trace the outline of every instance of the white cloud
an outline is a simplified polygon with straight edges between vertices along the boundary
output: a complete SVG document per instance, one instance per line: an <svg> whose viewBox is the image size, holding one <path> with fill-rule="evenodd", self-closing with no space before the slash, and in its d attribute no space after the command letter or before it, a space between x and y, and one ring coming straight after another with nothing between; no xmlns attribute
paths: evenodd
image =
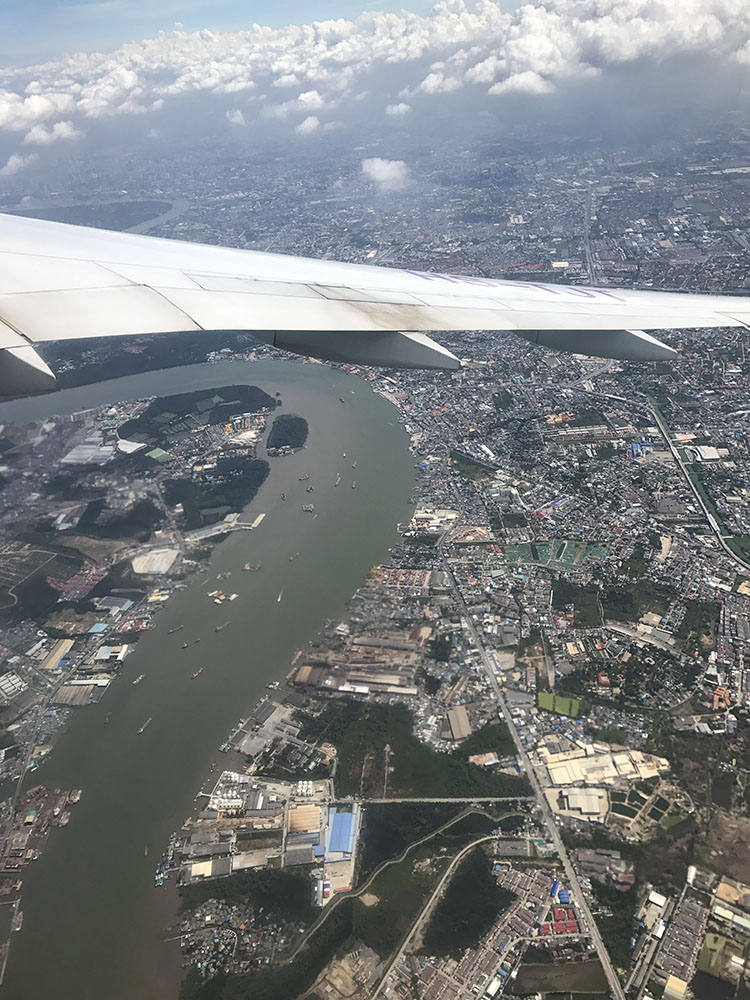
<svg viewBox="0 0 750 1000"><path fill-rule="evenodd" d="M506 13L494 0L441 0L430 14L365 12L353 20L339 19L275 28L256 25L235 33L177 30L106 53L77 53L59 61L21 69L0 70L0 130L66 138L53 130L67 122L75 130L83 120L167 112L181 95L202 94L219 102L228 95L254 91L260 102L272 95L298 95L277 103L268 100L264 118L320 118L335 107L338 119L356 113L358 94L379 94L389 115L398 116L408 101L416 115L422 105L464 87L467 103L476 95L546 94L573 79L580 81L626 64L666 65L671 56L698 53L719 71L729 64L741 71L750 66L750 4L745 0L535 0ZM217 104L217 116L226 113L228 105Z"/></svg>
<svg viewBox="0 0 750 1000"><path fill-rule="evenodd" d="M492 95L497 95L511 93L542 94L554 90L553 85L537 73L533 71L526 71L512 75L490 87L488 93Z"/></svg>
<svg viewBox="0 0 750 1000"><path fill-rule="evenodd" d="M385 111L387 115L396 117L403 116L409 113L412 109L409 104L401 102L401 103L390 104L386 106Z"/></svg>
<svg viewBox="0 0 750 1000"><path fill-rule="evenodd" d="M34 126L27 134L24 138L23 145L48 145L59 140L71 140L79 137L83 134L79 129L75 128L70 121L61 121L54 124L51 128L47 128L43 125L39 124Z"/></svg>
<svg viewBox="0 0 750 1000"><path fill-rule="evenodd" d="M300 93L297 97L281 104L270 106L265 113L270 117L285 118L296 112L315 111L322 110L329 106L318 91L314 89Z"/></svg>
<svg viewBox="0 0 750 1000"><path fill-rule="evenodd" d="M404 189L409 180L409 171L405 162L401 160L388 160L378 157L366 158L361 161L361 172L382 190L392 191Z"/></svg>
<svg viewBox="0 0 750 1000"><path fill-rule="evenodd" d="M421 82L418 89L427 94L434 94L447 93L456 90L462 86L461 80L454 76L445 76L441 69L430 73Z"/></svg>
<svg viewBox="0 0 750 1000"><path fill-rule="evenodd" d="M25 155L14 153L9 158L4 165L0 169L0 178L4 178L9 177L17 173L38 158L36 153Z"/></svg>
<svg viewBox="0 0 750 1000"><path fill-rule="evenodd" d="M245 116L241 109L236 108L226 112L225 116L227 121L231 124L240 126L244 126L246 122Z"/></svg>
<svg viewBox="0 0 750 1000"><path fill-rule="evenodd" d="M295 127L295 132L302 135L308 135L318 130L320 126L320 121L318 117L312 115L307 117Z"/></svg>

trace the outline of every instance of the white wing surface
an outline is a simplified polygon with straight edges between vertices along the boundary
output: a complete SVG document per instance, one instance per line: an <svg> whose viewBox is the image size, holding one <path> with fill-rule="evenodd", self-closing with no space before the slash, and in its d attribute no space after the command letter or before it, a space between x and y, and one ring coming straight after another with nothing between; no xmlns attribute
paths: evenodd
<svg viewBox="0 0 750 1000"><path fill-rule="evenodd" d="M514 332L535 343L588 355L654 361L675 353L644 331L661 329L750 326L750 298L636 291L504 281L348 264L167 240L0 215L0 394L44 391L54 386L54 377L33 348L41 342L105 336L196 331L246 331L273 345L308 356L380 365L434 368L458 368L458 358L424 335L423 331L485 330Z"/></svg>

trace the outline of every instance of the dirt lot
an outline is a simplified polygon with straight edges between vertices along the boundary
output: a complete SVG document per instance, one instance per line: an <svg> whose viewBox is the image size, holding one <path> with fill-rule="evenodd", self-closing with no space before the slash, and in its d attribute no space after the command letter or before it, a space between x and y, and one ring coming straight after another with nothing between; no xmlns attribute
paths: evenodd
<svg viewBox="0 0 750 1000"><path fill-rule="evenodd" d="M331 1000L353 1000L369 993L367 986L375 980L382 963L378 955L366 946L360 945L355 951L341 958L335 958L320 975L313 986L303 997L324 996Z"/></svg>
<svg viewBox="0 0 750 1000"><path fill-rule="evenodd" d="M717 812L711 823L707 841L696 846L696 853L699 860L710 867L742 882L748 882L750 878L750 819L730 817L722 812Z"/></svg>

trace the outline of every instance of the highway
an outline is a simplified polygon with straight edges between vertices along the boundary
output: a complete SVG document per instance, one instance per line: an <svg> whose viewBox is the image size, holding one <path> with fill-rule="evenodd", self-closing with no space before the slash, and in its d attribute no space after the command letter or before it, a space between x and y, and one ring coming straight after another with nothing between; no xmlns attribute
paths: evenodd
<svg viewBox="0 0 750 1000"><path fill-rule="evenodd" d="M536 771L522 743L491 662L458 586L447 559L443 558L443 567L449 577L455 598L467 623L474 642L481 656L483 665L504 719L515 744L518 758L532 786L540 810L545 821L549 837L559 855L570 887L582 918L582 928L590 934L613 996L620 1000L625 1000L625 994L610 959L562 839L560 832Z"/></svg>
<svg viewBox="0 0 750 1000"><path fill-rule="evenodd" d="M396 797L380 798L367 798L362 800L365 804L382 803L482 803L515 802L525 800L530 796L518 795L501 797L492 796L470 797L429 797L407 798ZM356 801L351 797L345 798L338 801Z"/></svg>
<svg viewBox="0 0 750 1000"><path fill-rule="evenodd" d="M737 554L728 543L722 530L722 526L708 507L695 484L683 459L673 439L669 428L664 421L657 408L649 402L649 409L674 458L685 478L712 531L725 551L732 559L741 572L750 574L750 563Z"/></svg>

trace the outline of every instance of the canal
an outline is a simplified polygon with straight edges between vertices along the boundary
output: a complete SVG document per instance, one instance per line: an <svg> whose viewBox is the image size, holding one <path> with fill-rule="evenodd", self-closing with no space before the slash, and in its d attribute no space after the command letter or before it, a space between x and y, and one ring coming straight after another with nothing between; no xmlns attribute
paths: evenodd
<svg viewBox="0 0 750 1000"><path fill-rule="evenodd" d="M270 459L270 475L243 517L249 521L262 511L267 516L256 530L235 532L214 548L209 571L172 596L150 632L144 635L100 703L80 710L50 757L32 777L51 787L81 787L84 792L67 828L52 831L42 856L23 875L23 929L13 936L2 996L14 1000L102 1000L172 1000L177 994L181 973L178 946L164 940L176 906L174 888L154 889L153 871L169 836L190 815L195 794L209 775L209 766L227 761L218 748L240 717L245 717L271 680L284 678L295 650L312 638L324 620L341 614L346 601L396 538L396 525L410 516L407 501L413 482L413 460L393 406L353 376L318 365L267 361L193 366L149 373L0 405L0 421L29 422L114 401L240 383L255 384L284 401L280 413L297 413L309 421L308 445L295 455ZM239 593L235 602L217 607L205 594L223 571L233 575L221 588ZM259 573L242 573L246 561L263 565ZM301 512L301 504L313 500L317 517ZM181 650L181 642L200 637L201 643ZM137 731L148 717L153 720L141 736ZM136 687L131 681L142 672L146 678ZM217 634L215 626L228 620L232 623Z"/></svg>

